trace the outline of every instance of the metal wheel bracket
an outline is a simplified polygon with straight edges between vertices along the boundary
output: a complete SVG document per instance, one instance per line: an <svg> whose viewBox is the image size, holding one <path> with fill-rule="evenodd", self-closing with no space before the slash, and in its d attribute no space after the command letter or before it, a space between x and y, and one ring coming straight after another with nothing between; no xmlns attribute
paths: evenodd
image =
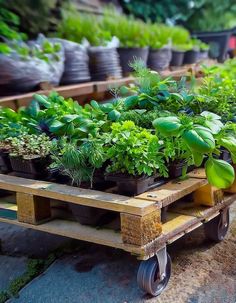
<svg viewBox="0 0 236 303"><path fill-rule="evenodd" d="M228 219L228 207L224 207L226 208L222 209L221 214L221 225L226 228L228 225L229 224Z"/></svg>
<svg viewBox="0 0 236 303"><path fill-rule="evenodd" d="M164 247L157 252L156 253L157 258L159 266L159 274L162 281L166 276L166 272L167 258L167 251L166 246Z"/></svg>

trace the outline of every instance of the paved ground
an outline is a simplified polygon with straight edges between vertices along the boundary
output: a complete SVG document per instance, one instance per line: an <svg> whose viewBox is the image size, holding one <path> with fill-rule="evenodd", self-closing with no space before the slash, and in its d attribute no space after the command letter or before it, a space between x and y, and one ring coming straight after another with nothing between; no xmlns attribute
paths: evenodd
<svg viewBox="0 0 236 303"><path fill-rule="evenodd" d="M236 303L236 202L232 210L232 218L231 230L224 242L214 245L205 240L203 231L200 229L171 246L169 250L173 263L173 273L168 288L159 298L151 298L145 295L136 286L136 275L138 263L134 258L121 251L94 245L88 245L78 241L78 249L73 253L65 254L50 266L46 272L27 285L20 293L19 298L12 298L8 302L15 303L135 303ZM5 288L6 282L1 282L3 278L8 279L9 275L3 276L1 264L8 263L10 268L15 265L19 273L23 270L19 267L19 263L24 268L24 261L26 256L42 257L57 247L68 242L66 239L16 227L10 227L5 224L0 224L0 236L3 240L3 254L13 256L16 260L11 264L6 257L0 255L0 286ZM34 247L33 254L31 248Z"/></svg>

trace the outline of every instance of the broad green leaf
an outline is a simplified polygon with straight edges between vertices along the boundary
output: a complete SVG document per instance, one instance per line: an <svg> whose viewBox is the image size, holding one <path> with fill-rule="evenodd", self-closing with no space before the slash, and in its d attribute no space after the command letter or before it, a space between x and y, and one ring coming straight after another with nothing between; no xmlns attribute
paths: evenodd
<svg viewBox="0 0 236 303"><path fill-rule="evenodd" d="M130 96L125 99L124 104L127 109L129 109L133 108L138 104L139 98L139 97L135 95L136 96Z"/></svg>
<svg viewBox="0 0 236 303"><path fill-rule="evenodd" d="M49 128L51 132L56 132L62 128L64 125L65 127L65 124L57 120L55 120L55 122L54 120L50 126L50 128Z"/></svg>
<svg viewBox="0 0 236 303"><path fill-rule="evenodd" d="M43 107L48 108L52 105L51 104L48 100L48 97L44 95L34 94L33 97L36 101L38 101L39 104L45 106Z"/></svg>
<svg viewBox="0 0 236 303"><path fill-rule="evenodd" d="M79 115L73 114L71 115L65 115L62 119L62 121L68 123L73 121L78 118L79 118Z"/></svg>
<svg viewBox="0 0 236 303"><path fill-rule="evenodd" d="M166 135L171 135L173 136L178 135L182 125L181 126L180 120L176 117L173 116L169 117L164 117L158 118L153 121L153 125L161 134Z"/></svg>
<svg viewBox="0 0 236 303"><path fill-rule="evenodd" d="M121 114L120 112L116 110L111 110L113 111L109 112L108 117L111 121L115 122L120 118Z"/></svg>
<svg viewBox="0 0 236 303"><path fill-rule="evenodd" d="M225 161L211 158L207 160L205 165L206 175L208 180L210 184L218 188L220 188L224 189L229 187L233 184L235 177L234 169L233 168L230 164Z"/></svg>
<svg viewBox="0 0 236 303"><path fill-rule="evenodd" d="M191 130L184 131L183 136L183 138L186 144L194 151L200 153L207 153L213 151L215 148L215 142L214 138L211 133L207 128L202 127L198 126Z"/></svg>
<svg viewBox="0 0 236 303"><path fill-rule="evenodd" d="M194 151L192 153L194 161L194 164L198 167L200 167L202 164L204 157L205 156L201 153L198 153Z"/></svg>

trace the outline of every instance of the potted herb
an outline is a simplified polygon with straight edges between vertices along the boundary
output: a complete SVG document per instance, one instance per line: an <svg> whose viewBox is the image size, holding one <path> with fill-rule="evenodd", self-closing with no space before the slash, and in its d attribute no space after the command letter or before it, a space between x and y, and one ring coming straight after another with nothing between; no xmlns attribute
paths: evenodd
<svg viewBox="0 0 236 303"><path fill-rule="evenodd" d="M170 27L169 27L162 25L155 24L152 24L148 25L148 34L149 32L148 39L148 44L150 48L148 58L147 64L150 69L158 71L164 70L168 68L171 60L172 54L170 44L170 31L171 31Z"/></svg>
<svg viewBox="0 0 236 303"><path fill-rule="evenodd" d="M25 134L21 137L11 138L11 142L12 150L11 148L10 158L11 164L15 175L22 177L33 179L43 178L47 176L47 169L50 163L50 155L52 144L49 137L44 134L39 135L31 134Z"/></svg>
<svg viewBox="0 0 236 303"><path fill-rule="evenodd" d="M93 80L106 80L110 78L121 78L121 71L118 54L117 55L116 45L112 45L111 40L112 40L112 36L109 32L102 28L102 24L100 19L95 16L91 14L87 14L78 12L77 9L72 7L72 8L63 14L63 19L58 28L58 36L65 39L84 45L87 48L89 57L89 67L92 79Z"/></svg>
<svg viewBox="0 0 236 303"><path fill-rule="evenodd" d="M168 176L163 154L159 150L158 138L148 130L138 127L131 121L125 121L120 123L113 123L111 127L111 133L107 136L109 136L106 153L110 164L108 165L107 170L106 180L115 181L117 185L119 194L136 195L148 190L153 187L163 184L164 180L160 177Z"/></svg>
<svg viewBox="0 0 236 303"><path fill-rule="evenodd" d="M117 37L119 40L119 44L118 53L120 58L120 62L122 69L123 75L129 75L133 70L130 65L135 59L141 59L145 65L147 64L148 52L148 28L146 24L140 20L134 19L133 17L119 14L113 10L108 10L105 14L103 18L102 24L104 31L108 32L113 37Z"/></svg>
<svg viewBox="0 0 236 303"><path fill-rule="evenodd" d="M166 164L168 168L168 174L170 178L177 178L181 176L186 174L186 172L191 170L192 168L193 170L193 159L192 155L187 146L185 142L180 137L177 141L173 138L169 137L163 137L163 139L159 141L162 147L161 149L163 153L166 158Z"/></svg>
<svg viewBox="0 0 236 303"><path fill-rule="evenodd" d="M179 26L174 26L176 27L173 27L171 32L172 50L172 59L170 63L170 66L181 66L184 64L183 63L185 52L191 49L191 45L189 44L190 36L189 32L185 29L184 28Z"/></svg>
<svg viewBox="0 0 236 303"><path fill-rule="evenodd" d="M81 145L75 140L68 142L65 140L61 140L56 150L55 149L52 156L53 162L51 165L59 170L59 178L62 176L67 176L70 185L86 188L96 188L102 183L104 183L104 177L99 173L99 180L96 179L96 171L102 168L106 160L106 156L103 148L103 144L100 140L90 137L90 139L84 141ZM96 208L79 205L71 203L70 208L74 216L81 224L90 225L98 225L104 223L103 218L107 216L108 211Z"/></svg>
<svg viewBox="0 0 236 303"><path fill-rule="evenodd" d="M12 171L12 169L9 157L9 153L10 153L12 148L11 143L11 138L22 136L26 131L28 129L22 125L21 116L20 114L9 108L3 108L1 109L0 110L0 169L1 173L8 173Z"/></svg>
<svg viewBox="0 0 236 303"><path fill-rule="evenodd" d="M189 47L191 47L191 49L186 51L184 57L184 64L193 64L197 62L199 57L199 43L200 43L198 39L190 39L189 43Z"/></svg>
<svg viewBox="0 0 236 303"><path fill-rule="evenodd" d="M219 159L215 159L213 155L216 151L216 136L219 131L216 131L215 125L219 126L218 118L211 115L207 114L202 125L194 123L191 118L187 117L178 118L174 116L161 118L157 118L153 123L156 128L162 135L174 137L177 141L179 137L182 138L191 153L196 166L201 166L204 159L206 156L205 169L207 177L210 184L218 188L228 188L234 183L235 176L233 167L226 161ZM231 146L234 150L235 147L231 142ZM201 117L198 122L202 121ZM209 126L203 126L204 124Z"/></svg>
<svg viewBox="0 0 236 303"><path fill-rule="evenodd" d="M198 54L198 59L199 61L208 59L209 57L209 45L207 43L201 42L201 41L202 40L197 40L200 41L199 43L199 48L200 50Z"/></svg>

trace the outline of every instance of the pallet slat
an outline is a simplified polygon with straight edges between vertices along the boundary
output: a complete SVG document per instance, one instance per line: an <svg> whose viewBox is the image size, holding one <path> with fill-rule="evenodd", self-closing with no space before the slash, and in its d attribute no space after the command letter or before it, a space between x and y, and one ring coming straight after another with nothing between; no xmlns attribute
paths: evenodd
<svg viewBox="0 0 236 303"><path fill-rule="evenodd" d="M236 200L236 194L232 195L226 195L224 201L219 204L212 207L202 207L201 217L197 216L193 213L184 214L180 214L175 210L167 213L167 222L162 225L163 230L163 234L151 242L143 246L124 244L120 233L113 230L105 229L97 229L93 227L81 225L77 222L56 219L39 225L33 225L17 221L17 220L0 217L0 222L3 222L38 230L71 238L113 247L121 249L136 255L140 259L147 259L152 256L162 247L167 244L171 243L186 233L196 228L213 215L218 214L219 210L228 206ZM0 208L4 209L6 203L3 197L0 201Z"/></svg>
<svg viewBox="0 0 236 303"><path fill-rule="evenodd" d="M59 184L42 181L33 180L0 174L0 188L6 190L13 191L21 193L30 194L37 196L59 200L77 204L84 205L92 207L96 207L113 211L122 212L128 213L136 215L144 215L154 211L158 210L158 206L152 200L146 201L141 199L131 198L128 197L94 190L84 189Z"/></svg>
<svg viewBox="0 0 236 303"><path fill-rule="evenodd" d="M148 191L142 194L135 197L135 198L142 199L150 201L155 201L160 208L166 206L191 193L200 187L205 185L207 184L207 180L203 179L194 178L190 178L182 181L178 181L174 180L167 183L159 187L155 190Z"/></svg>

